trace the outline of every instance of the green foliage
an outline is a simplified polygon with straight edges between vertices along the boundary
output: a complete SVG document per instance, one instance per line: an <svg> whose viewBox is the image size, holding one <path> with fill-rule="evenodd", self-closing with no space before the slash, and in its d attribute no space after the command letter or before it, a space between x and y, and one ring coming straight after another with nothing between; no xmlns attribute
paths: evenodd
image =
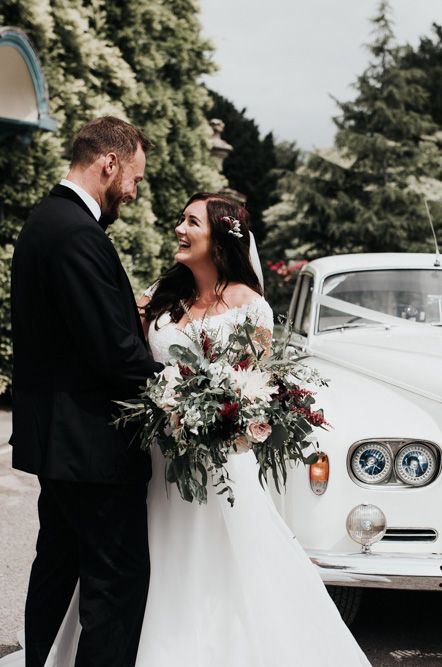
<svg viewBox="0 0 442 667"><path fill-rule="evenodd" d="M50 99L50 112L59 125L55 134L35 133L29 145L10 137L0 146L0 179L5 218L1 224L0 237L2 252L0 266L4 280L0 286L0 317L1 377L10 377L10 361L8 319L9 246L13 243L30 209L66 173L72 138L85 121L100 115L111 114L137 124L157 146L147 162L147 181L140 186L137 202L123 209L123 217L110 230L137 293L152 281L163 267L170 262L174 222L185 201L196 190L218 190L224 183L211 161L209 146L210 129L205 118L209 101L207 92L199 82L199 76L212 70L210 45L201 38L197 3L192 0L145 0L122 4L113 0L1 0L0 24L22 28L31 39L39 55L48 84Z"/></svg>
<svg viewBox="0 0 442 667"><path fill-rule="evenodd" d="M437 125L437 114L431 112L430 97L427 82L437 76L426 73L424 68L434 65L439 72L441 45L432 44L439 54L421 58L421 65L410 57L412 47L400 48L395 45L387 2L381 2L377 16L372 21L375 27L373 40L369 47L372 62L355 83L356 96L353 101L338 104L341 114L335 119L337 134L334 148L315 152L296 170L279 183L280 201L266 211L264 218L269 231L265 244L281 257L311 258L334 253L393 251L431 251L434 247L423 201L424 196L435 201L442 199L442 127Z"/></svg>
<svg viewBox="0 0 442 667"><path fill-rule="evenodd" d="M441 165L442 159L437 149L442 140L442 25L433 23L433 38L423 36L416 51L409 47L404 48L399 61L400 66L407 68L414 68L421 73L421 84L427 93L423 103L425 111L432 119L438 129L433 137L433 146L429 143L433 156L436 152L436 161ZM422 192L431 203L431 208L435 222L440 224L442 220L442 201L440 180L428 178Z"/></svg>
<svg viewBox="0 0 442 667"><path fill-rule="evenodd" d="M197 16L197 3L190 0L175 0L171 2L145 0L126 5L116 2L107 2L107 38L116 44L135 75L137 83L136 100L131 108L131 120L145 131L157 147L148 160L148 178L151 190L152 206L158 220L158 227L163 233L162 254L170 257L170 246L174 224L185 202L191 194L198 190L218 190L225 183L214 168L209 155L208 142L211 132L204 115L210 101L205 88L196 82L200 76L214 69L209 59L210 45L199 36L200 27Z"/></svg>
<svg viewBox="0 0 442 667"><path fill-rule="evenodd" d="M426 113L430 115L435 123L442 127L442 26L434 23L433 28L434 38L422 36L418 47L415 51L410 47L406 47L401 55L400 62L401 66L406 69L411 68L416 68L421 72L422 78L422 85L427 93L426 99L424 101Z"/></svg>
<svg viewBox="0 0 442 667"><path fill-rule="evenodd" d="M0 310L0 358L1 362L0 367L0 395L6 391L10 381L12 350L9 299L9 286L10 265L13 251L13 247L10 243L4 246L0 246L0 298L3 307Z"/></svg>
<svg viewBox="0 0 442 667"><path fill-rule="evenodd" d="M48 133L40 136L34 134L31 143L26 144L16 138L8 138L0 141L0 169L1 199L5 215L0 225L0 395L6 390L10 379L12 367L12 351L10 337L10 270L14 241L30 209L59 180L63 173L63 161L61 157L61 140L56 136Z"/></svg>

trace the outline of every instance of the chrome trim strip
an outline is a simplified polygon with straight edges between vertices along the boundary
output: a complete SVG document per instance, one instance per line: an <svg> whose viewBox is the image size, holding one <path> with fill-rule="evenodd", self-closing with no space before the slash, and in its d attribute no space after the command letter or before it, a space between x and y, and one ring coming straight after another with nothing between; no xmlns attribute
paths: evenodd
<svg viewBox="0 0 442 667"><path fill-rule="evenodd" d="M307 550L310 559L317 567L323 582L327 585L416 590L435 590L442 591L442 554L429 554L415 555L391 553L374 553L364 554L360 553L346 554L329 553L316 550Z"/></svg>
<svg viewBox="0 0 442 667"><path fill-rule="evenodd" d="M399 528L391 527L387 529L385 534L380 541L388 541L393 542L400 541L433 542L437 540L439 536L438 531L430 528Z"/></svg>

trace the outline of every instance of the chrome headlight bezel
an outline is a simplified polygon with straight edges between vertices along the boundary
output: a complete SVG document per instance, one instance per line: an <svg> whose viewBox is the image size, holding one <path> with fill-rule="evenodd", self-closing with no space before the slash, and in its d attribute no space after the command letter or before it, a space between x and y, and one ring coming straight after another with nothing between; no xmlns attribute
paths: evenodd
<svg viewBox="0 0 442 667"><path fill-rule="evenodd" d="M421 487L431 483L437 474L437 458L431 448L426 444L419 441L415 441L400 448L396 456L394 466L396 475L404 484L416 487ZM410 473L408 473L403 463L405 456L416 452L417 456L426 457L427 461L427 468L419 477L415 477ZM412 470L412 464L416 461L416 456L408 465ZM418 461L415 465L419 465Z"/></svg>
<svg viewBox="0 0 442 667"><path fill-rule="evenodd" d="M390 487L395 488L419 489L431 484L438 478L441 473L442 467L442 454L440 446L433 442L416 438L386 438L380 437L360 440L352 444L347 453L347 467L348 473L353 482L362 487L369 489ZM364 445L378 445L387 448L391 456L392 464L389 476L379 481L364 481L357 476L353 470L352 461L354 455L357 449ZM396 463L397 457L400 451L409 446L422 446L429 450L434 458L433 474L426 479L421 483L410 483L403 480L398 474L396 467Z"/></svg>
<svg viewBox="0 0 442 667"><path fill-rule="evenodd" d="M357 480L368 485L379 484L390 478L394 461L390 448L381 442L377 441L367 441L357 446L352 453L350 460L350 465L352 473ZM363 469L364 462L369 467L373 468L382 466L377 474L376 473L370 474Z"/></svg>

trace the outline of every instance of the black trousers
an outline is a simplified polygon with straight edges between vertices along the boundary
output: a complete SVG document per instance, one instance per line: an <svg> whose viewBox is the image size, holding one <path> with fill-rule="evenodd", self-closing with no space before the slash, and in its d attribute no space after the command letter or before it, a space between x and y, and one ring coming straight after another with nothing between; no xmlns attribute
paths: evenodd
<svg viewBox="0 0 442 667"><path fill-rule="evenodd" d="M78 579L80 583L80 623L82 628L75 663L75 667L134 667L146 601L150 570L147 535L146 484L120 485L101 485L40 479L41 491L38 504L40 527L37 543L37 554L32 567L25 612L26 667L43 667L67 609Z"/></svg>

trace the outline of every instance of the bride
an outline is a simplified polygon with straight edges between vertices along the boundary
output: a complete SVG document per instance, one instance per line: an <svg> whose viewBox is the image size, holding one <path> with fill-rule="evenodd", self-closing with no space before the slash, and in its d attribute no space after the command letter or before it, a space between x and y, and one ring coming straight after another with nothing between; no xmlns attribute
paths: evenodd
<svg viewBox="0 0 442 667"><path fill-rule="evenodd" d="M209 484L207 506L183 501L175 484L166 487L162 454L157 449L152 452L153 474L148 493L151 576L148 598L135 667L192 667L284 667L350 667L370 664L341 618L314 567L275 509L268 491L259 484L254 452L232 455L228 464L229 474L234 483L235 503L233 508ZM249 313L266 332L270 342L273 325L272 311L263 296L259 281L249 259L250 236L245 208L223 195L203 193L195 195L188 202L176 227L178 246L175 265L146 293L139 305L146 334L155 359L165 364L171 344L194 345L187 333L190 325L215 331L224 338L228 337L233 325ZM79 632L76 592L44 667L73 667ZM23 651L0 660L0 665L24 665ZM185 312L180 301L188 304Z"/></svg>

